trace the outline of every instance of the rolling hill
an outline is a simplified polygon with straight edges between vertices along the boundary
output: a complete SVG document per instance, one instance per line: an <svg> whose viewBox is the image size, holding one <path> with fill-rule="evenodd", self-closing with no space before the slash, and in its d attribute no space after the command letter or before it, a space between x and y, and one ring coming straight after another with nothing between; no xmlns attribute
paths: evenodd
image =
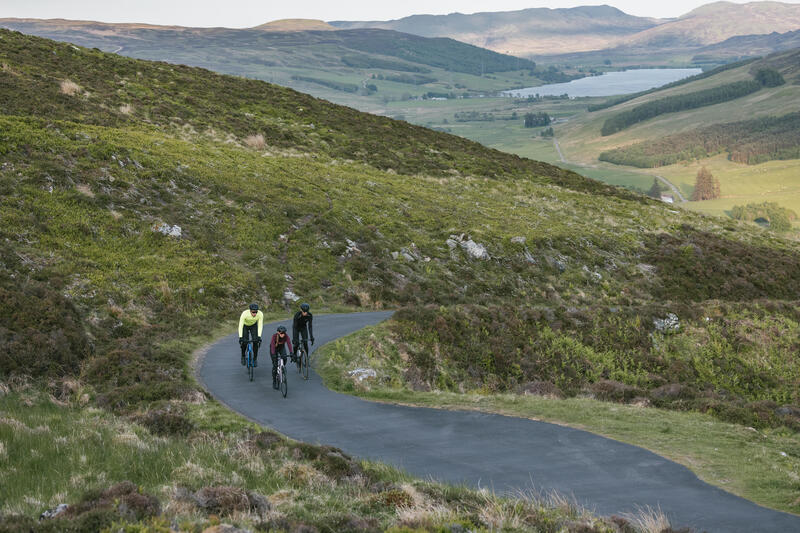
<svg viewBox="0 0 800 533"><path fill-rule="evenodd" d="M607 60L618 66L645 65L700 65L725 63L733 58L751 57L784 50L792 47L762 37L773 32L783 33L800 30L800 7L796 4L772 2L754 2L743 4L716 2L698 8L676 19L661 20L633 17L609 6L582 7L566 9L533 9L511 12L439 15L419 15L391 21L354 22L336 21L329 23L340 28L372 27L397 30L431 37L445 36L494 50L530 58L547 63L601 66ZM740 36L748 36L742 41L732 41L725 54L714 55L703 48ZM743 47L748 41L752 41L753 47Z"/></svg>
<svg viewBox="0 0 800 533"><path fill-rule="evenodd" d="M572 52L610 48L626 37L656 26L658 21L651 19L630 16L615 8L608 6L585 6L566 9L535 8L508 12L489 12L466 15L458 13L446 15L415 15L396 20L363 22L345 21L331 21L330 24L339 28L384 28L431 37L447 37L500 52L514 55L525 56Z"/></svg>
<svg viewBox="0 0 800 533"><path fill-rule="evenodd" d="M477 96L512 87L523 87L548 82L567 81L586 74L580 73L565 74L555 69L538 67L532 61L501 54L446 38L427 38L395 31L375 29L338 30L319 22L303 20L279 21L248 29L166 27L56 20L0 19L0 27L138 58L199 66L224 73L266 80L360 109L374 108L387 102L413 98Z"/></svg>

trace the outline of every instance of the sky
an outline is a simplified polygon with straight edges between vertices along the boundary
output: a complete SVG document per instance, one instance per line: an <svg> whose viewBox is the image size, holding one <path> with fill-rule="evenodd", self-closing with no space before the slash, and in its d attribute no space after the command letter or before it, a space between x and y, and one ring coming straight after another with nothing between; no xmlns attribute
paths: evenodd
<svg viewBox="0 0 800 533"><path fill-rule="evenodd" d="M535 7L562 8L608 3L630 15L662 18L677 17L711 1L693 0L673 0L669 2L658 2L637 0L583 1L557 0L451 0L407 0L392 2L377 0L296 0L279 2L274 0L30 0L0 0L0 18L64 18L76 20L92 20L106 22L136 22L153 24L204 27L220 26L234 28L252 27L269 21L287 18L302 18L326 20L389 20L416 14L446 14L456 12L467 14L490 11L510 11ZM784 3L800 3L800 0L784 0ZM747 3L747 0L731 0L737 3Z"/></svg>

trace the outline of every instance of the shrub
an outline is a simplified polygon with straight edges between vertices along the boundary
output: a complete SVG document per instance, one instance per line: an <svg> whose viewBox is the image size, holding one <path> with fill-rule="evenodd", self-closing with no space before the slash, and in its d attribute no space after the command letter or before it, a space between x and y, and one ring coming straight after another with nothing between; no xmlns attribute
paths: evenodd
<svg viewBox="0 0 800 533"><path fill-rule="evenodd" d="M5 284L0 281L0 374L13 375L60 377L78 374L81 362L90 355L91 347L85 332L82 319L73 303L59 292L56 285L30 280L18 284L9 279Z"/></svg>
<svg viewBox="0 0 800 533"><path fill-rule="evenodd" d="M151 410L136 419L152 433L158 435L177 435L184 436L189 434L194 428L194 424L187 416L184 408L173 405L168 405L165 407Z"/></svg>

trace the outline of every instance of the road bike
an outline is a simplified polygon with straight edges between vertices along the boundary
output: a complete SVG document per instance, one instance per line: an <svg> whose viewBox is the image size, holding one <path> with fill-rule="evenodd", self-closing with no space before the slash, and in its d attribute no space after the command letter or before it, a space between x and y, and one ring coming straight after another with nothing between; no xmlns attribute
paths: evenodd
<svg viewBox="0 0 800 533"><path fill-rule="evenodd" d="M254 381L254 370L255 366L254 361L254 354L252 345L254 341L252 340L247 341L246 358L246 367L248 375L250 381Z"/></svg>
<svg viewBox="0 0 800 533"><path fill-rule="evenodd" d="M298 342L296 358L296 362L298 370L306 381L309 379L309 369L310 363L309 358L309 354L307 350L307 346L305 341L302 340Z"/></svg>
<svg viewBox="0 0 800 533"><path fill-rule="evenodd" d="M283 396L285 398L286 398L288 390L284 360L284 358L281 354L277 354L277 366L276 379L278 383L278 388Z"/></svg>

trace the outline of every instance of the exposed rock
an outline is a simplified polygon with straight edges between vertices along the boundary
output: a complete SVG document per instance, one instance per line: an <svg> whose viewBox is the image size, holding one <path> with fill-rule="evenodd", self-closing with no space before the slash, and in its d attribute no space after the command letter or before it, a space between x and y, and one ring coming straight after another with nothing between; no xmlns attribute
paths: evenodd
<svg viewBox="0 0 800 533"><path fill-rule="evenodd" d="M788 416L795 417L800 419L800 407L796 407L791 405L785 405L775 409L775 414L782 416Z"/></svg>
<svg viewBox="0 0 800 533"><path fill-rule="evenodd" d="M358 368L347 373L351 376L360 382L366 379L378 377L375 370L367 368Z"/></svg>
<svg viewBox="0 0 800 533"><path fill-rule="evenodd" d="M66 512L69 508L68 504L63 503L56 506L58 507L46 510L42 513L39 518L41 520L45 520L55 518Z"/></svg>
<svg viewBox="0 0 800 533"><path fill-rule="evenodd" d="M635 265L643 274L648 275L655 275L657 271L657 267L653 265L647 264L642 264L644 263L640 264Z"/></svg>
<svg viewBox="0 0 800 533"><path fill-rule="evenodd" d="M349 257L355 254L360 254L361 250L357 246L355 242L349 239L346 239L347 247L345 251L344 255Z"/></svg>
<svg viewBox="0 0 800 533"><path fill-rule="evenodd" d="M462 248L472 257L478 259L487 260L491 258L488 252L483 244L477 243L471 239L461 244Z"/></svg>
<svg viewBox="0 0 800 533"><path fill-rule="evenodd" d="M511 242L517 244L525 244L527 239L523 236L516 236L511 238Z"/></svg>
<svg viewBox="0 0 800 533"><path fill-rule="evenodd" d="M523 254L526 261L531 264L537 264L538 262L536 258L526 249L525 248L524 254Z"/></svg>
<svg viewBox="0 0 800 533"><path fill-rule="evenodd" d="M603 276L599 273L595 271L590 270L585 264L582 268L583 271L590 276L596 281L601 281Z"/></svg>
<svg viewBox="0 0 800 533"><path fill-rule="evenodd" d="M478 243L469 238L468 239L464 233L460 235L450 235L450 238L446 240L446 243L451 250L459 246L473 258L485 260L491 259L491 257L483 244Z"/></svg>
<svg viewBox="0 0 800 533"><path fill-rule="evenodd" d="M295 294L292 289L288 288L284 290L283 297L283 298L285 302L286 302L292 303L297 301L301 298Z"/></svg>
<svg viewBox="0 0 800 533"><path fill-rule="evenodd" d="M154 232L158 232L170 237L180 238L182 235L182 231L181 227L177 225L174 226L161 222L154 224L152 228Z"/></svg>
<svg viewBox="0 0 800 533"><path fill-rule="evenodd" d="M653 320L654 325L656 330L662 333L666 333L678 331L680 329L680 325L679 318L673 313L668 313L666 317L662 319L657 318Z"/></svg>

